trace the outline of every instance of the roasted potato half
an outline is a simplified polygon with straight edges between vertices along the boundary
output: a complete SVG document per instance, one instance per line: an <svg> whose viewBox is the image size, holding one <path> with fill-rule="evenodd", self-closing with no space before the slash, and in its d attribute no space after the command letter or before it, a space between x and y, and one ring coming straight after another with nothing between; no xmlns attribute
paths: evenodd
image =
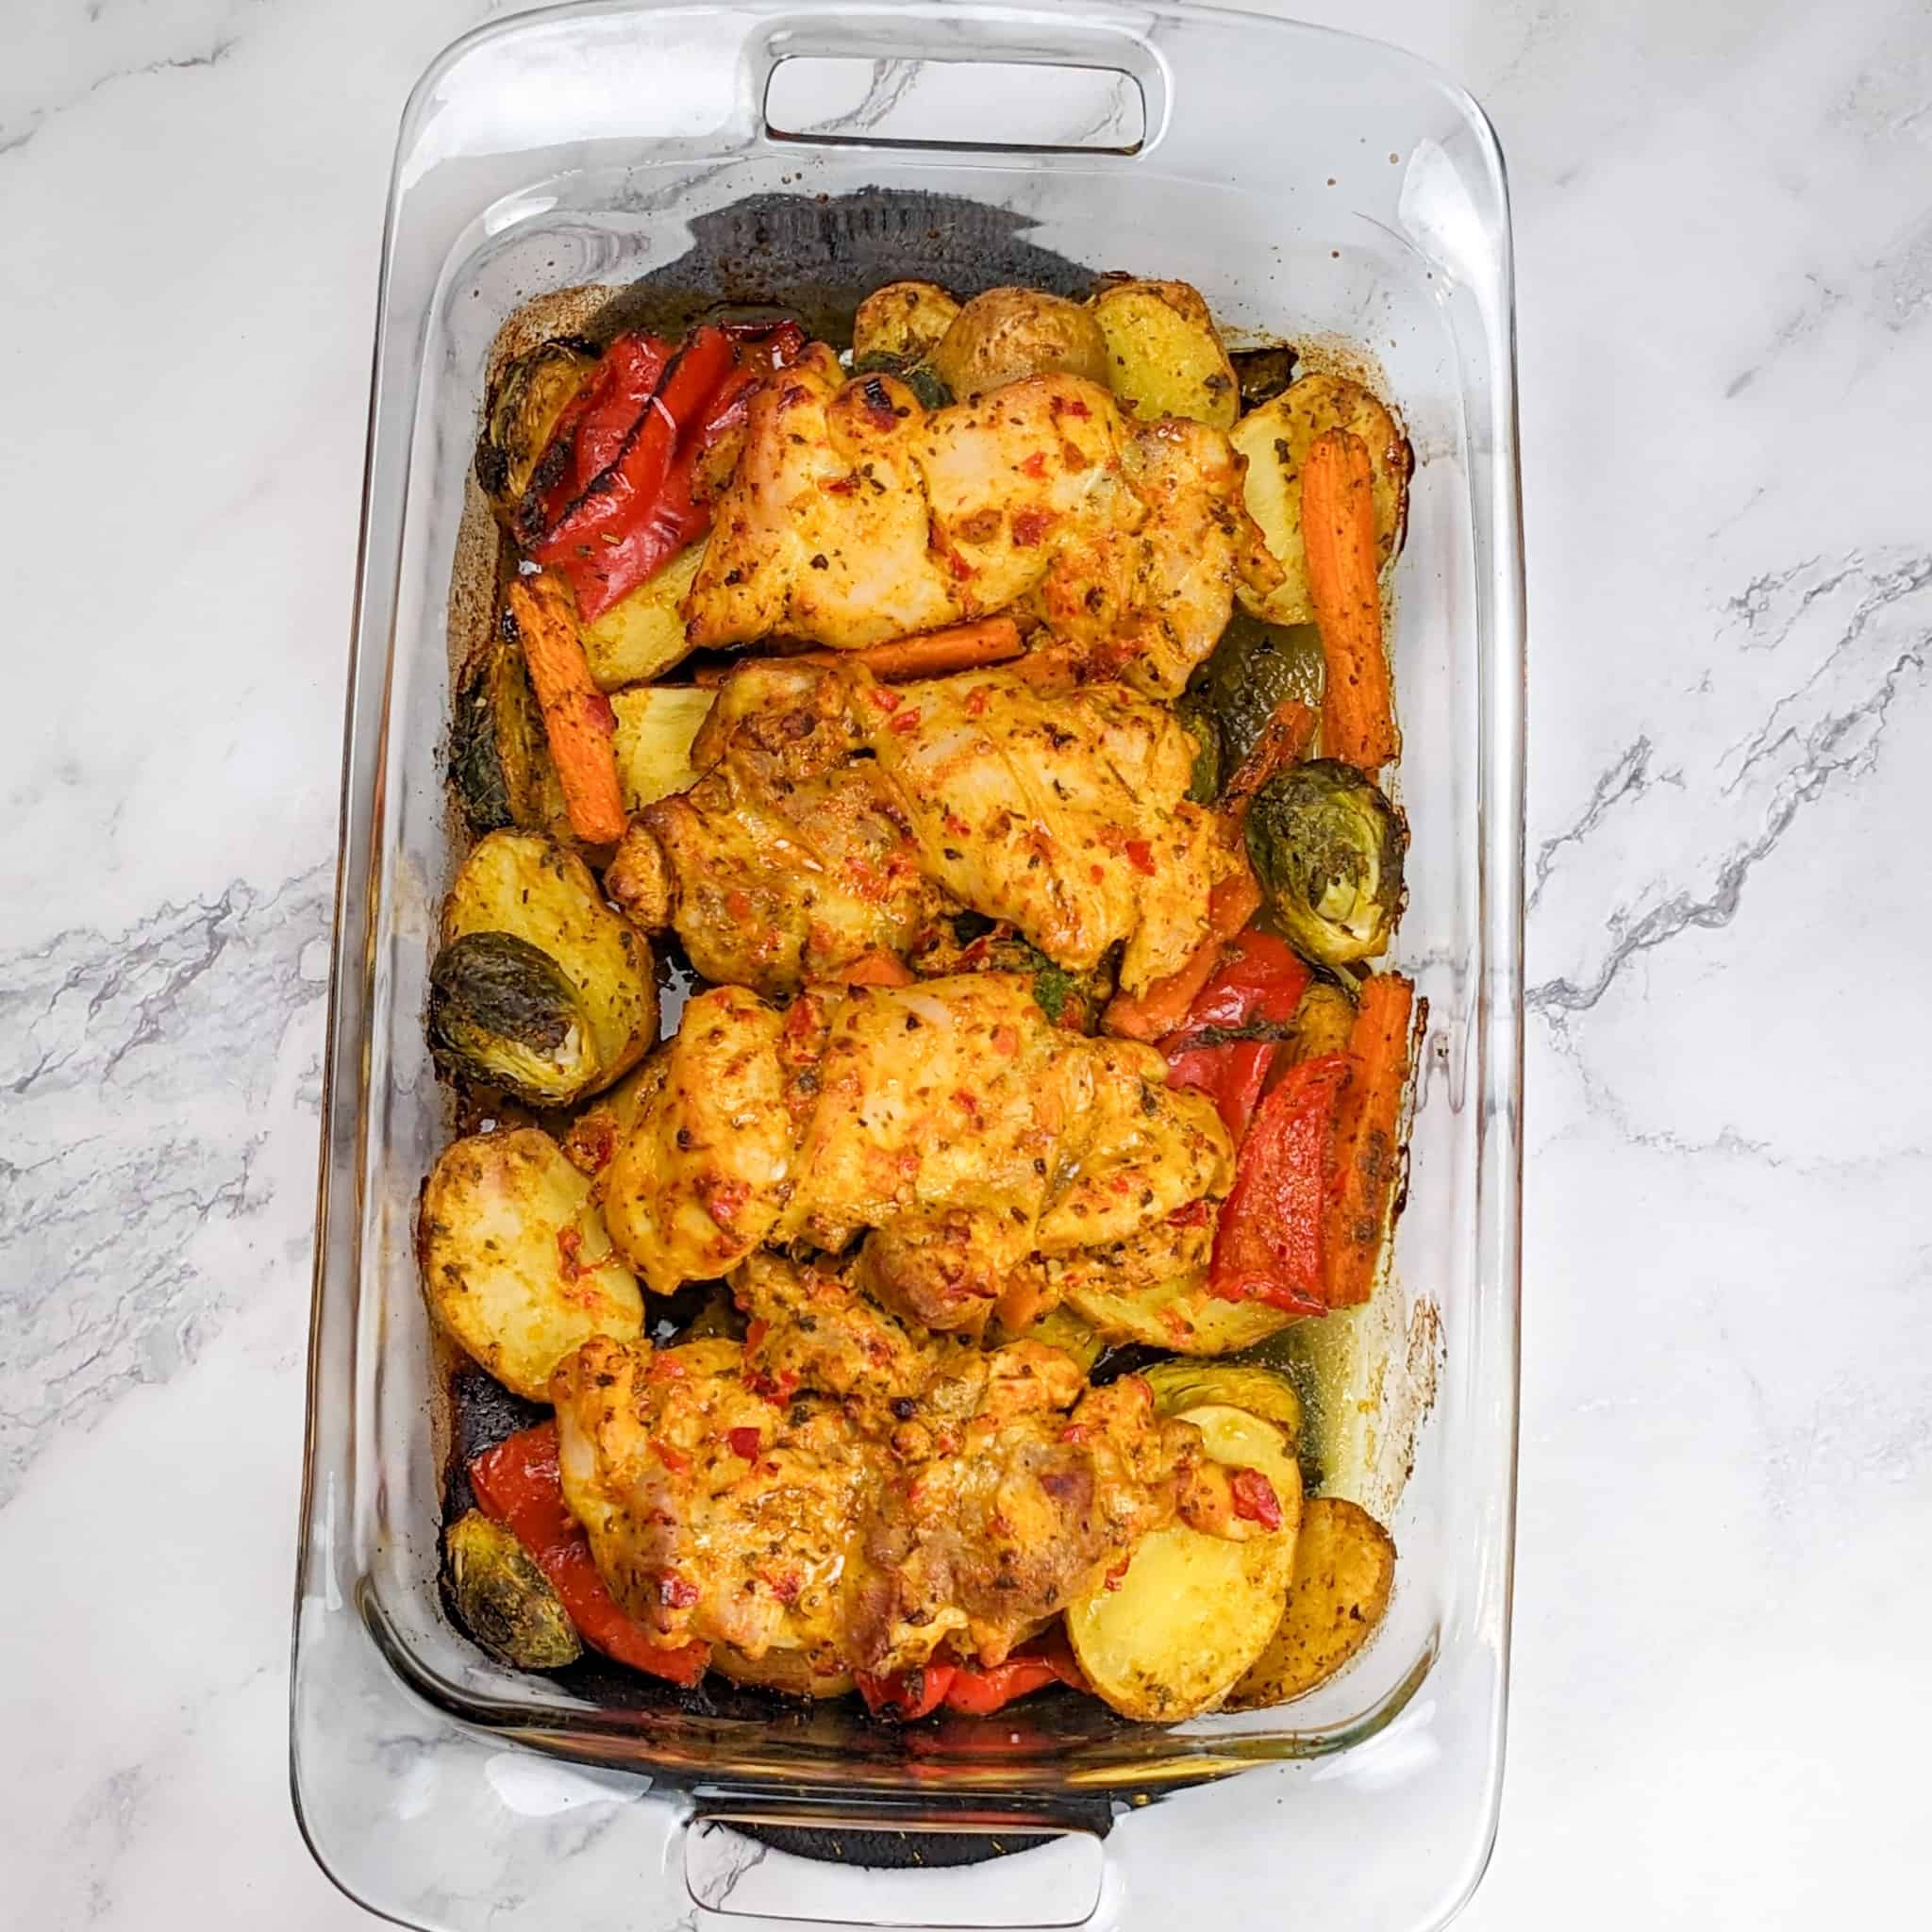
<svg viewBox="0 0 1932 1932"><path fill-rule="evenodd" d="M756 1660L732 1646L720 1643L712 1647L710 1665L733 1683L771 1690L805 1699L821 1700L842 1696L855 1690L854 1681L848 1674L826 1675L816 1673L803 1652L773 1649Z"/></svg>
<svg viewBox="0 0 1932 1932"><path fill-rule="evenodd" d="M1278 1428L1240 1408L1210 1404L1190 1410L1183 1418L1199 1427L1208 1455L1227 1465L1259 1470L1273 1485L1284 1515L1280 1529L1233 1541L1177 1524L1145 1537L1113 1589L1102 1584L1075 1600L1066 1612L1066 1627L1076 1659L1098 1696L1131 1720L1178 1722L1217 1707L1260 1655L1279 1624L1293 1563L1300 1502L1300 1474Z"/></svg>
<svg viewBox="0 0 1932 1932"><path fill-rule="evenodd" d="M960 314L961 304L949 291L930 281L906 280L887 284L873 291L860 303L854 319L852 347L855 365L880 357L913 364L928 357Z"/></svg>
<svg viewBox="0 0 1932 1932"><path fill-rule="evenodd" d="M1260 1364L1171 1359L1139 1372L1154 1391L1158 1413L1174 1416L1208 1404L1236 1407L1281 1428L1292 1451L1302 1426L1302 1402L1293 1383L1281 1372Z"/></svg>
<svg viewBox="0 0 1932 1932"><path fill-rule="evenodd" d="M454 1340L505 1387L530 1401L547 1401L551 1371L593 1334L633 1340L641 1330L643 1305L635 1276L615 1254L588 1182L549 1136L533 1127L461 1139L443 1153L425 1188L418 1226L419 1257L431 1310Z"/></svg>
<svg viewBox="0 0 1932 1932"><path fill-rule="evenodd" d="M1224 1356L1253 1345L1287 1326L1295 1317L1259 1303L1227 1301L1212 1295L1200 1276L1183 1274L1150 1287L1121 1291L1088 1286L1069 1291L1066 1303L1107 1342L1137 1342L1191 1357Z"/></svg>
<svg viewBox="0 0 1932 1932"><path fill-rule="evenodd" d="M590 868L553 839L534 833L497 830L480 841L466 857L443 908L440 949L432 965L428 1021L432 1051L446 1071L495 1087L534 1106L566 1106L611 1083L641 1059L657 1039L658 1003L649 948L642 936L605 905Z"/></svg>
<svg viewBox="0 0 1932 1932"><path fill-rule="evenodd" d="M1075 303L1037 290L1006 287L984 292L966 303L929 356L930 364L954 395L963 400L1023 378L1058 371L1107 385L1110 361L1104 337L1092 311Z"/></svg>
<svg viewBox="0 0 1932 1932"><path fill-rule="evenodd" d="M660 676L689 655L682 603L697 573L706 546L693 542L597 619L576 625L592 678L605 692Z"/></svg>
<svg viewBox="0 0 1932 1932"><path fill-rule="evenodd" d="M1190 285L1180 281L1133 280L1113 283L1101 291L1091 305L1108 354L1108 383L1132 414L1144 422L1169 417L1191 418L1222 429L1232 429L1239 412L1238 378L1203 297Z"/></svg>
<svg viewBox="0 0 1932 1932"><path fill-rule="evenodd" d="M525 1670L554 1670L575 1661L582 1655L582 1642L559 1599L527 1553L510 1531L473 1508L448 1525L444 1539L444 1559L450 1597L458 1619L481 1648L506 1665Z"/></svg>
<svg viewBox="0 0 1932 1932"><path fill-rule="evenodd" d="M1277 1705L1304 1695L1333 1676L1363 1647L1386 1612L1391 1591L1397 1551L1388 1532L1365 1509L1341 1498L1321 1497L1305 1506L1286 1607L1277 1631L1229 1696L1230 1707L1254 1708Z"/></svg>
<svg viewBox="0 0 1932 1932"><path fill-rule="evenodd" d="M689 788L698 777L691 761L692 744L714 702L716 692L693 686L658 686L618 691L609 698L615 720L614 745L620 786L626 809L634 814L648 804Z"/></svg>
<svg viewBox="0 0 1932 1932"><path fill-rule="evenodd" d="M1276 397L1239 419L1230 439L1247 461L1245 502L1274 557L1284 567L1284 581L1264 596L1243 584L1237 585L1243 606L1256 617L1282 625L1310 623L1314 616L1300 524L1302 466L1317 437L1338 426L1358 436L1367 446L1371 461L1380 562L1385 565L1396 552L1402 531L1412 456L1407 440L1385 406L1365 387L1339 375L1311 374L1292 383Z"/></svg>

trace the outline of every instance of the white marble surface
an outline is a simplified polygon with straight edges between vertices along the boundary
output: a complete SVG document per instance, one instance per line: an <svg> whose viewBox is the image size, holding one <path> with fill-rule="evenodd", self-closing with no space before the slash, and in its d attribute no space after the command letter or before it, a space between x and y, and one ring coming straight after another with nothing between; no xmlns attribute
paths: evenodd
<svg viewBox="0 0 1932 1932"><path fill-rule="evenodd" d="M1919 963L1931 932L1921 833L1932 738L1932 535L1923 440L1932 417L1932 15L1915 0L1358 0L1301 10L1416 47L1464 77L1491 110L1510 158L1517 217L1532 633L1530 1024L1522 1517L1510 1762L1496 1861L1464 1923L1484 1931L1916 1921L1932 1807L1913 1726L1932 1708L1932 1175ZM369 1923L308 1862L286 1797L286 1670L341 691L381 201L396 111L414 75L441 42L496 9L476 0L44 0L8 11L0 71L5 526L15 532L0 760L10 830L0 864L0 1574L11 1584L0 1676L0 1890L20 1925L349 1927Z"/></svg>

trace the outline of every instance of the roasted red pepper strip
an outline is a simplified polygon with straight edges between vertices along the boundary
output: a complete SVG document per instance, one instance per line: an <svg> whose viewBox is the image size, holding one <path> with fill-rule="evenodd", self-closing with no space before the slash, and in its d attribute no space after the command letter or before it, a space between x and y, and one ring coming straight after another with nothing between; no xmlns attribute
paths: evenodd
<svg viewBox="0 0 1932 1932"><path fill-rule="evenodd" d="M1084 1691L1090 1689L1061 1629L1058 1627L998 1666L958 1665L944 1700L946 1708L969 1715L987 1715L1056 1681Z"/></svg>
<svg viewBox="0 0 1932 1932"><path fill-rule="evenodd" d="M1220 1218L1209 1270L1209 1290L1226 1300L1257 1300L1300 1313L1324 1312L1324 1228L1332 1128L1338 1101L1354 1065L1347 1054L1329 1054L1295 1064L1261 1103L1237 1156L1236 1175Z"/></svg>
<svg viewBox="0 0 1932 1932"><path fill-rule="evenodd" d="M952 1664L933 1662L885 1677L854 1672L854 1681L872 1714L892 1718L903 1724L911 1723L929 1714L945 1701L955 1680L958 1669Z"/></svg>
<svg viewBox="0 0 1932 1932"><path fill-rule="evenodd" d="M1242 1040L1213 1045L1162 1045L1169 1065L1168 1085L1173 1088L1192 1088L1208 1094L1237 1148L1241 1145L1263 1092L1278 1051L1275 1041Z"/></svg>
<svg viewBox="0 0 1932 1932"><path fill-rule="evenodd" d="M511 1530L538 1565L588 1644L623 1663L682 1685L694 1684L708 1667L708 1646L698 1641L669 1647L622 1609L596 1571L585 1533L566 1507L560 1482L557 1424L553 1421L519 1432L471 1460L468 1474L483 1514Z"/></svg>
<svg viewBox="0 0 1932 1932"><path fill-rule="evenodd" d="M616 338L606 351L585 398L584 412L575 430L575 442L563 483L551 499L554 515L558 515L619 458L661 382L675 350L673 344L651 336L635 334Z"/></svg>

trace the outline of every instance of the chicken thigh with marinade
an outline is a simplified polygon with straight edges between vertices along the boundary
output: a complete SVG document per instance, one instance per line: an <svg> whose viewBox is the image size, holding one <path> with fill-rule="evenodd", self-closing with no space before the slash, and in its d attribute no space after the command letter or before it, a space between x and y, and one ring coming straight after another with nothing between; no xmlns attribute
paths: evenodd
<svg viewBox="0 0 1932 1932"><path fill-rule="evenodd" d="M1125 1242L1194 1204L1224 1195L1233 1167L1228 1135L1206 1096L1168 1087L1160 1055L1137 1041L1073 1034L1047 1020L1025 975L987 972L892 989L858 987L806 992L782 1012L743 989L716 988L693 999L654 1067L662 1067L598 1184L610 1238L653 1291L669 1293L687 1280L719 1277L759 1248L802 1243L836 1254L866 1236L856 1265L876 1297L936 1329L977 1331L1009 1280L1035 1259Z"/></svg>
<svg viewBox="0 0 1932 1932"><path fill-rule="evenodd" d="M1119 981L1131 993L1179 967L1206 933L1210 891L1231 860L1215 814L1187 801L1195 743L1170 711L1114 683L1058 689L1010 670L991 670L889 688L857 665L821 665L747 664L728 680L691 749L697 783L647 807L634 823L606 880L614 900L645 930L673 926L704 976L776 994L831 976L869 951L907 952L939 914L963 908L1007 923L1058 965L1079 973L1123 943Z"/></svg>
<svg viewBox="0 0 1932 1932"><path fill-rule="evenodd" d="M1154 695L1175 696L1227 625L1238 576L1265 590L1280 575L1243 504L1243 464L1224 432L1187 419L1131 424L1105 387L1067 373L1030 376L967 402L927 412L904 382L877 374L848 380L829 347L815 343L754 396L738 468L719 502L709 544L684 606L690 642L716 648L780 634L849 649L1008 609L1045 625L1069 658L1089 675L1120 676Z"/></svg>

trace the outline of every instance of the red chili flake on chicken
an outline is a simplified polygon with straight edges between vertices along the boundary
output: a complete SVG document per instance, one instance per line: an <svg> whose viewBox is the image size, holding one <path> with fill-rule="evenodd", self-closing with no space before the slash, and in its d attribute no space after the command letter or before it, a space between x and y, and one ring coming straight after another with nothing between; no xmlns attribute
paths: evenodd
<svg viewBox="0 0 1932 1932"><path fill-rule="evenodd" d="M762 1342L769 1332L770 1323L763 1318L752 1318L747 1324L745 1338L745 1345L750 1348L755 1348Z"/></svg>
<svg viewBox="0 0 1932 1932"><path fill-rule="evenodd" d="M1144 875L1153 876L1156 871L1155 858L1150 842L1144 840L1136 839L1127 841L1124 849L1125 855L1132 865Z"/></svg>
<svg viewBox="0 0 1932 1932"><path fill-rule="evenodd" d="M1049 528L1053 520L1049 512L1034 509L1016 512L1011 519L1012 541L1017 547L1037 547Z"/></svg>
<svg viewBox="0 0 1932 1932"><path fill-rule="evenodd" d="M727 1431L727 1441L734 1455L746 1461L756 1461L762 1445L762 1435L758 1428L750 1426L738 1426Z"/></svg>
<svg viewBox="0 0 1932 1932"><path fill-rule="evenodd" d="M1214 1211L1213 1203L1206 1197L1201 1197L1185 1204L1172 1212L1167 1218L1168 1225L1184 1228L1206 1225L1212 1220Z"/></svg>
<svg viewBox="0 0 1932 1932"><path fill-rule="evenodd" d="M727 910L733 918L741 921L750 919L753 910L751 899L742 890L733 889L725 894L724 903Z"/></svg>
<svg viewBox="0 0 1932 1932"><path fill-rule="evenodd" d="M917 728L923 714L915 708L901 712L891 719L888 728L894 732L902 735L908 734Z"/></svg>
<svg viewBox="0 0 1932 1932"><path fill-rule="evenodd" d="M1119 1563L1107 1573L1105 1578L1105 1588L1110 1591L1117 1591L1124 1579L1131 1563L1131 1555L1122 1557Z"/></svg>
<svg viewBox="0 0 1932 1932"><path fill-rule="evenodd" d="M964 1089L955 1091L953 1097L955 1103L976 1126L982 1118L980 1104L976 1096Z"/></svg>
<svg viewBox="0 0 1932 1932"><path fill-rule="evenodd" d="M608 1164L614 1154L617 1137L614 1124L607 1117L580 1120L573 1129L572 1140L575 1157L588 1162L592 1172L600 1172Z"/></svg>
<svg viewBox="0 0 1932 1932"><path fill-rule="evenodd" d="M658 1589L658 1600L661 1606L676 1608L687 1608L698 1602L699 1591L695 1584L672 1573L666 1573L659 1577Z"/></svg>
<svg viewBox="0 0 1932 1932"><path fill-rule="evenodd" d="M856 474L852 474L827 482L821 487L828 493L843 496L855 492L858 485L859 479Z"/></svg>
<svg viewBox="0 0 1932 1932"><path fill-rule="evenodd" d="M1265 1530L1272 1531L1281 1528L1283 1518L1278 1498L1270 1479L1260 1470L1242 1468L1234 1472L1229 1483L1234 1512L1241 1519L1257 1523Z"/></svg>
<svg viewBox="0 0 1932 1932"><path fill-rule="evenodd" d="M558 1230L557 1242L559 1252L559 1270L565 1281L575 1281L585 1271L579 1258L582 1242L582 1232L574 1226Z"/></svg>
<svg viewBox="0 0 1932 1932"><path fill-rule="evenodd" d="M788 1605L795 1601L802 1590L802 1581L796 1574L789 1572L781 1572L774 1574L766 1574L763 1578L774 1597Z"/></svg>
<svg viewBox="0 0 1932 1932"><path fill-rule="evenodd" d="M725 1233L735 1233L737 1221L750 1203L753 1189L747 1181L734 1177L719 1177L699 1185L696 1191L710 1219Z"/></svg>
<svg viewBox="0 0 1932 1932"><path fill-rule="evenodd" d="M985 687L975 687L966 697L965 708L969 715L975 717L982 716L987 708L988 695Z"/></svg>
<svg viewBox="0 0 1932 1932"><path fill-rule="evenodd" d="M688 1474L691 1467L691 1457L674 1445L661 1440L654 1440L651 1445L653 1452L667 1470L675 1475Z"/></svg>
<svg viewBox="0 0 1932 1932"><path fill-rule="evenodd" d="M868 697L874 706L890 713L896 710L902 702L900 694L887 687L874 684L868 691Z"/></svg>
<svg viewBox="0 0 1932 1932"><path fill-rule="evenodd" d="M1044 451L1035 451L1023 460L1018 466L1021 473L1032 478L1039 479L1044 475L1046 467L1046 457Z"/></svg>
<svg viewBox="0 0 1932 1932"><path fill-rule="evenodd" d="M995 1052L1005 1057L1011 1057L1017 1054L1020 1044L1017 1030L1010 1025L1003 1024L995 1028L991 1038L991 1042Z"/></svg>
<svg viewBox="0 0 1932 1932"><path fill-rule="evenodd" d="M1096 885L1102 883L1105 878L1105 869L1098 863L1090 865L1090 874L1091 881Z"/></svg>

